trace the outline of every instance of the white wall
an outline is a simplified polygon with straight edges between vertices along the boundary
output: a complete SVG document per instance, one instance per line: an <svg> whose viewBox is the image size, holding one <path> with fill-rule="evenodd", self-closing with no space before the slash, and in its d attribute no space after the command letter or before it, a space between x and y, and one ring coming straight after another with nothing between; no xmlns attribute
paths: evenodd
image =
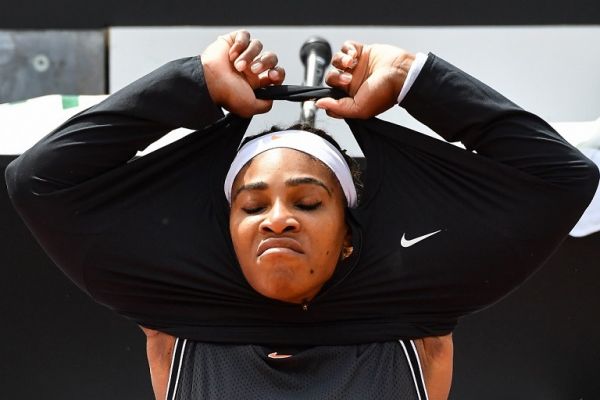
<svg viewBox="0 0 600 400"><path fill-rule="evenodd" d="M574 121L595 120L600 114L600 26L582 27L467 27L445 28L414 27L410 28L388 27L251 27L247 28L253 35L263 41L265 48L276 52L287 71L286 84L301 84L304 70L298 55L301 44L310 36L319 35L330 41L334 51L348 38L369 43L379 42L399 45L411 51L431 51L453 63L492 86L523 107L532 111L551 121ZM218 35L238 28L230 27L145 28L117 28L110 28L110 90L114 91L171 59L198 54ZM254 119L249 132L257 132L275 123L287 125L299 118L299 104L279 102L269 114ZM398 107L382 115L386 119L424 131L423 128ZM344 124L320 115L316 125L333 133L348 132Z"/></svg>
<svg viewBox="0 0 600 400"><path fill-rule="evenodd" d="M494 87L524 107L553 122L597 120L600 114L600 26L590 27L484 27L431 28L423 27L408 28L386 27L268 27L248 28L254 35L262 40L267 48L277 52L288 73L286 83L300 85L304 70L298 56L299 48L307 37L318 34L328 39L335 51L345 39L350 38L368 43L381 42L396 44L412 51L432 51L452 62ZM110 28L110 89L114 91L171 59L198 54L219 34L235 29L231 27L189 28ZM28 148L67 117L55 111L61 107L48 106L49 98L24 103L0 106L0 116L3 122L0 132L0 154L18 154ZM286 126L299 118L300 104L279 102L269 114L255 118L250 128L250 133L265 129L276 123ZM580 124L555 124L556 128L574 144L589 140L589 135L598 134L599 120L594 123ZM344 123L330 119L320 112L317 125L331 132L355 155L360 153ZM383 115L384 118L426 132L425 128L412 119L398 106ZM161 142L167 142L185 133L180 131ZM39 115L36 119L23 119L20 115ZM89 101L99 101L101 97Z"/></svg>

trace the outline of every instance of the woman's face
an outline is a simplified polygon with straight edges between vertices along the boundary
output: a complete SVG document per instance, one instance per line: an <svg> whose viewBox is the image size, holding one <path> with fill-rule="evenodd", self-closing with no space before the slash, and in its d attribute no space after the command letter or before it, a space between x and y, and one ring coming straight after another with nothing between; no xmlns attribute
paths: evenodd
<svg viewBox="0 0 600 400"><path fill-rule="evenodd" d="M327 280L331 277L340 258L342 247L350 243L350 234L345 222L345 204L342 190L335 176L325 165L301 152L292 149L278 148L261 153L240 171L233 184L230 220L230 231L236 254L246 279L255 290L266 297L299 304L313 298Z"/></svg>

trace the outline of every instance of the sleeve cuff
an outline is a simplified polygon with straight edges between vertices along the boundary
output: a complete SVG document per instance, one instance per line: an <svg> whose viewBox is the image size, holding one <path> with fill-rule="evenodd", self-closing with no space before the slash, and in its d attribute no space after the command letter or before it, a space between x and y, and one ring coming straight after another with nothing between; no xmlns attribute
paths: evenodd
<svg viewBox="0 0 600 400"><path fill-rule="evenodd" d="M409 91L412 85L418 76L428 57L425 53L416 53L415 58L408 72L407 76L400 93L397 99L398 105L402 101Z"/></svg>

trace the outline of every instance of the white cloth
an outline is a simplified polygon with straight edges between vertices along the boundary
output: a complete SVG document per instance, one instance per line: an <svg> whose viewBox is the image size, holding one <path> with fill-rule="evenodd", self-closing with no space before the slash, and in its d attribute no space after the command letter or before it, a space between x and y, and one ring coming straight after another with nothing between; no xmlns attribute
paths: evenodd
<svg viewBox="0 0 600 400"><path fill-rule="evenodd" d="M425 53L416 53L415 58L409 70L406 78L400 93L397 100L398 104L402 101L412 86L412 85L418 76L424 65L428 57Z"/></svg>
<svg viewBox="0 0 600 400"><path fill-rule="evenodd" d="M561 122L551 123L552 127L571 144L575 146L585 155L597 165L600 166L600 118L593 121ZM571 236L576 237L586 236L594 233L600 231L600 190L597 190L590 204L570 233Z"/></svg>
<svg viewBox="0 0 600 400"><path fill-rule="evenodd" d="M324 163L336 175L346 198L348 206L352 208L357 206L357 194L349 167L341 153L328 141L310 132L299 130L288 130L270 133L252 140L245 144L238 152L232 163L225 179L224 190L227 200L231 205L232 197L232 188L235 178L248 161L257 155L274 148L291 148L313 156Z"/></svg>
<svg viewBox="0 0 600 400"><path fill-rule="evenodd" d="M106 95L90 96L48 95L19 102L0 104L0 155L19 155L31 147L47 134L71 117L106 98Z"/></svg>
<svg viewBox="0 0 600 400"><path fill-rule="evenodd" d="M600 188L598 188L591 202L576 225L575 226L570 233L571 236L576 237L582 237L600 231ZM580 151L598 165L600 166L600 148L580 148Z"/></svg>

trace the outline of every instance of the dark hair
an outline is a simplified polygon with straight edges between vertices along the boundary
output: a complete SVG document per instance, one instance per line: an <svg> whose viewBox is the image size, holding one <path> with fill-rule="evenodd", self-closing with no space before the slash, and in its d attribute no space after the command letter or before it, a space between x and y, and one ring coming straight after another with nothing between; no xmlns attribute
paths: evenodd
<svg viewBox="0 0 600 400"><path fill-rule="evenodd" d="M289 130L300 130L312 133L326 140L334 146L343 156L349 167L353 182L357 192L357 197L360 202L363 188L363 184L361 180L361 171L359 163L354 159L348 155L345 149L342 149L335 139L324 131L307 124L302 123L298 123L286 128L282 128L278 126L273 126L268 130L259 133L255 135L246 137L242 142L240 148L248 142L259 137L275 132Z"/></svg>

